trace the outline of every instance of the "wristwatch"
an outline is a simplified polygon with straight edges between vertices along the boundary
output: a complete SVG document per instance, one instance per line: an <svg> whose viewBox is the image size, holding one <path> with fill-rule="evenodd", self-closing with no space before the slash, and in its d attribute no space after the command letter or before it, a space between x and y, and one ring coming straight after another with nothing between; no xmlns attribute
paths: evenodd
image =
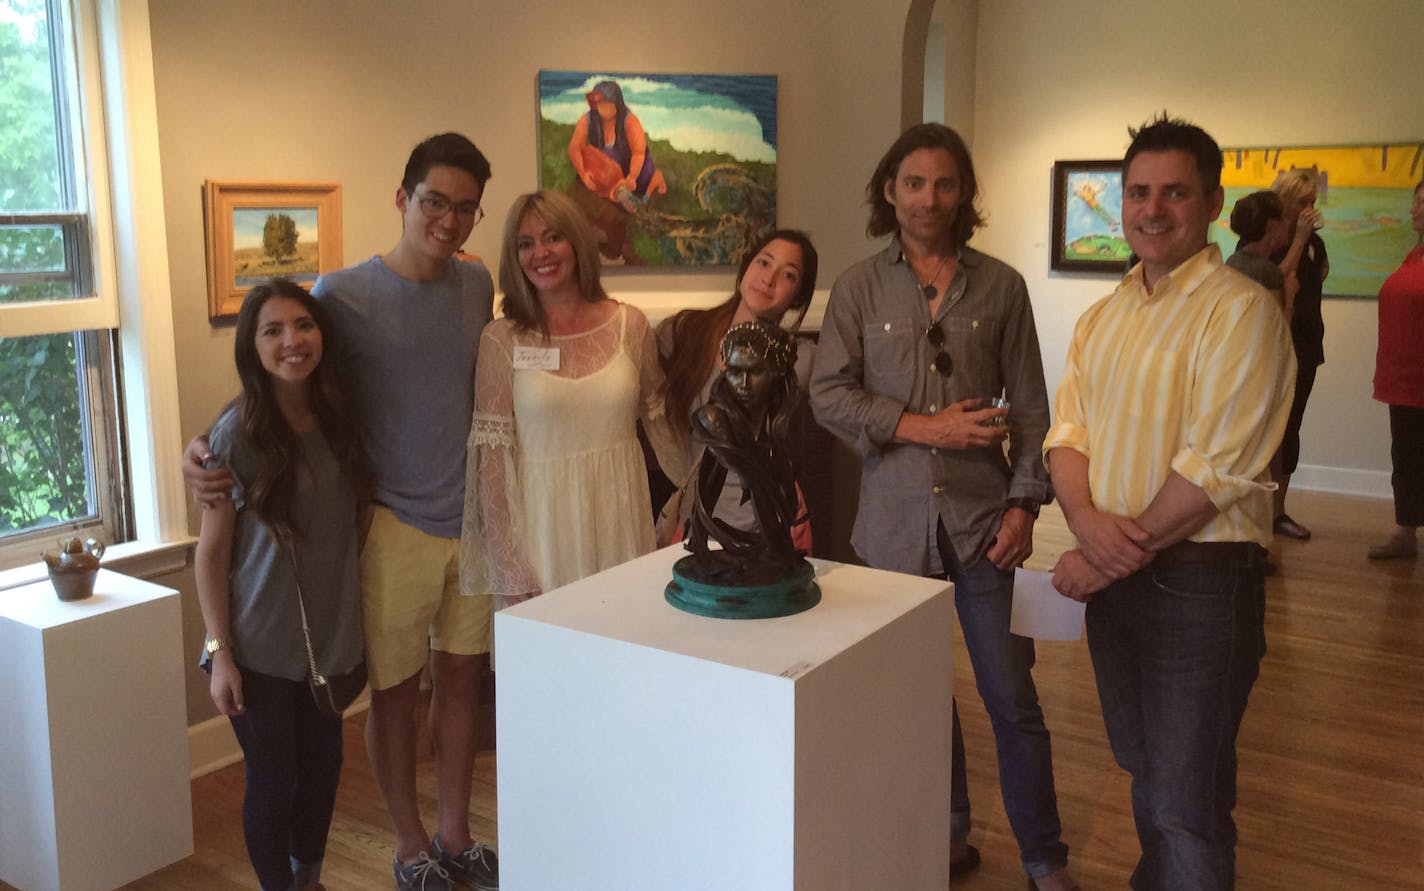
<svg viewBox="0 0 1424 891"><path fill-rule="evenodd" d="M229 639L215 637L207 640L205 644L205 651L208 656L211 657L221 650L230 649L231 645Z"/></svg>
<svg viewBox="0 0 1424 891"><path fill-rule="evenodd" d="M1022 497L1011 498L1006 499L1005 505L1006 509L1011 508L1018 508L1027 512L1036 518L1040 515L1041 503L1035 499Z"/></svg>

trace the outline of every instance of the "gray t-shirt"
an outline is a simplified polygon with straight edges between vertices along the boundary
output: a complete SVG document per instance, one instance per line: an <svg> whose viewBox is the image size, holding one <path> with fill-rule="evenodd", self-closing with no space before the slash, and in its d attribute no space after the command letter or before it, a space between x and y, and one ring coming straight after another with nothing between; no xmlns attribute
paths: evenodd
<svg viewBox="0 0 1424 891"><path fill-rule="evenodd" d="M431 282L414 282L397 275L377 256L356 265L321 277L311 291L328 309L338 345L337 357L360 428L373 484L373 501L390 508L401 521L438 537L459 538L463 513L466 445L473 411L473 381L480 333L492 317L493 282L482 264L453 260L445 277Z"/></svg>
<svg viewBox="0 0 1424 891"><path fill-rule="evenodd" d="M1224 263L1249 277L1270 291L1281 293L1284 287L1284 277L1279 267L1265 258L1245 253L1238 249Z"/></svg>
<svg viewBox="0 0 1424 891"><path fill-rule="evenodd" d="M236 508L230 574L230 632L236 661L243 667L277 677L300 681L309 674L297 597L298 578L319 669L328 674L344 674L361 660L363 653L360 607L355 489L320 432L300 434L301 453L290 507L295 546L290 549L279 543L267 525L247 506L247 490L256 473L256 449L243 429L237 408L229 407L210 432L210 445L217 461L228 467L236 480L231 494Z"/></svg>

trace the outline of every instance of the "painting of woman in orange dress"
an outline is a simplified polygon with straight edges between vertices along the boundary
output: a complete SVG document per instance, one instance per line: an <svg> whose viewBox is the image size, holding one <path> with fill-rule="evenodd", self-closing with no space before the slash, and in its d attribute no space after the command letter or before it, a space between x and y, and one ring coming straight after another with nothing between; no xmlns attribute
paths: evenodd
<svg viewBox="0 0 1424 891"><path fill-rule="evenodd" d="M771 75L692 74L543 70L539 72L539 163L541 187L569 194L599 231L599 249L606 265L699 266L734 264L760 234L774 228L776 201L776 77Z"/></svg>
<svg viewBox="0 0 1424 891"><path fill-rule="evenodd" d="M667 186L662 173L656 169L641 121L628 107L617 81L603 80L585 95L590 111L578 121L568 147L568 154L581 182L591 191L615 203L627 202L630 196L645 200L651 195L667 193Z"/></svg>

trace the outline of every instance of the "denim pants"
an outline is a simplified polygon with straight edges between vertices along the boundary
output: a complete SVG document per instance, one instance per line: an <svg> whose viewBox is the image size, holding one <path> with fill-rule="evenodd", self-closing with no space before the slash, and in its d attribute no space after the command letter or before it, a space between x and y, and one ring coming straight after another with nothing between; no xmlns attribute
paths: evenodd
<svg viewBox="0 0 1424 891"><path fill-rule="evenodd" d="M1236 795L1236 737L1264 648L1264 551L1253 543L1182 543L1162 552L1149 566L1095 594L1086 611L1087 636L1107 733L1116 760L1132 777L1132 804L1142 854L1130 883L1138 891L1217 891L1234 888L1235 826L1231 815Z"/></svg>
<svg viewBox="0 0 1424 891"><path fill-rule="evenodd" d="M983 558L968 567L961 567L941 525L939 532L939 549L948 579L955 584L955 605L980 694L991 722L998 756L1000 787L1009 824L1019 845L1024 869L1030 877L1040 878L1067 864L1068 848L1062 841L1052 769L1051 745L1031 672L1035 660L1034 641L1009 633L1014 573L1002 571ZM951 839L967 837L971 825L963 743L956 704L952 703L952 742Z"/></svg>
<svg viewBox="0 0 1424 891"><path fill-rule="evenodd" d="M332 816L342 763L342 726L340 717L320 714L304 681L292 681L241 668L245 713L230 720L245 758L246 786L243 808L243 829L249 856L263 891L283 891L318 880Z"/></svg>

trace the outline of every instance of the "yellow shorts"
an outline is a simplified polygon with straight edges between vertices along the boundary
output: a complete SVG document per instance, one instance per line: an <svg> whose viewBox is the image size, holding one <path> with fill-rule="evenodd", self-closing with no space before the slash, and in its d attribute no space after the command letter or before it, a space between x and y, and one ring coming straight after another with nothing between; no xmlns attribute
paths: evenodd
<svg viewBox="0 0 1424 891"><path fill-rule="evenodd" d="M361 558L362 617L368 671L372 689L382 690L395 686L422 671L431 649L458 655L476 655L490 652L492 637L492 599L487 596L461 596L459 580L459 540L436 537L400 521L389 509L377 505Z"/></svg>

